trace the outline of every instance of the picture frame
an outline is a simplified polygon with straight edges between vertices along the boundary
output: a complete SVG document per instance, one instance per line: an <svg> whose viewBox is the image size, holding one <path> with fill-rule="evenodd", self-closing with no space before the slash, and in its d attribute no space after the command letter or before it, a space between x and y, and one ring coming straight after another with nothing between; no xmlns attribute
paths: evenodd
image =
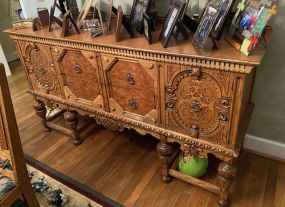
<svg viewBox="0 0 285 207"><path fill-rule="evenodd" d="M147 40L149 44L152 44L151 27L151 23L152 24L150 16L146 13L144 13L143 16L144 31L144 35Z"/></svg>
<svg viewBox="0 0 285 207"><path fill-rule="evenodd" d="M185 1L181 0L173 0L172 6L171 7L167 15L164 23L163 28L160 34L159 39L163 47L167 47L167 45L175 27L183 12L186 5Z"/></svg>
<svg viewBox="0 0 285 207"><path fill-rule="evenodd" d="M225 21L233 5L234 1L232 0L222 0L222 2L221 9L213 26L213 28L211 32L212 37L216 39L216 40L220 39L224 26Z"/></svg>
<svg viewBox="0 0 285 207"><path fill-rule="evenodd" d="M53 22L56 22L61 28L63 24L63 22L61 20L54 16L55 10L55 9L59 7L58 3L57 5L57 0L54 0L50 10L49 20L48 31L51 32L52 30L52 26Z"/></svg>
<svg viewBox="0 0 285 207"><path fill-rule="evenodd" d="M183 19L188 7L189 3L190 0L185 0L186 2L186 4L181 15L179 20L177 21L181 23L182 23ZM173 35L176 39L178 36L179 32L182 32L180 31L179 30L179 29L177 25L176 25L173 32ZM181 24L182 26L183 28L183 24Z"/></svg>
<svg viewBox="0 0 285 207"><path fill-rule="evenodd" d="M94 5L95 1L96 0L85 0L85 1L79 14L77 18L77 24L78 28L81 28L83 24L83 19L84 21L92 5Z"/></svg>
<svg viewBox="0 0 285 207"><path fill-rule="evenodd" d="M85 19L87 20L83 20L83 30L86 31L91 31L95 29L99 30L100 28L100 26L99 19Z"/></svg>
<svg viewBox="0 0 285 207"><path fill-rule="evenodd" d="M149 14L151 4L151 0L134 0L133 3L130 18L131 25L140 33L143 34L143 15L145 12Z"/></svg>
<svg viewBox="0 0 285 207"><path fill-rule="evenodd" d="M80 31L72 17L71 12L69 9L63 16L63 20L62 33L62 37L66 37L69 33L70 29L71 24L72 25L77 33L80 34Z"/></svg>
<svg viewBox="0 0 285 207"><path fill-rule="evenodd" d="M122 7L120 6L118 6L116 18L116 22L115 35L115 41L118 42L120 41L120 35L122 27L123 11Z"/></svg>
<svg viewBox="0 0 285 207"><path fill-rule="evenodd" d="M132 27L130 22L128 18L127 17L123 15L122 20L122 24L126 30L129 34L131 38L135 37L136 36L136 32L134 28ZM112 8L112 12L117 16L118 11L117 8L116 9L113 5Z"/></svg>
<svg viewBox="0 0 285 207"><path fill-rule="evenodd" d="M105 31L104 30L104 25L101 12L101 1L99 0L94 0L94 5L93 3L94 8L93 19L96 18L94 17L96 9L99 17L99 23L100 29L104 35Z"/></svg>
<svg viewBox="0 0 285 207"><path fill-rule="evenodd" d="M203 49L204 46L210 34L214 24L221 9L222 4L220 0L210 0L210 1L207 5L204 13L197 29L193 38L192 43L195 48L200 50ZM213 45L216 47L216 44ZM213 40L212 36L211 39Z"/></svg>
<svg viewBox="0 0 285 207"><path fill-rule="evenodd" d="M106 15L105 21L106 23L106 30L109 31L110 29L111 20L112 12L113 0L108 0Z"/></svg>

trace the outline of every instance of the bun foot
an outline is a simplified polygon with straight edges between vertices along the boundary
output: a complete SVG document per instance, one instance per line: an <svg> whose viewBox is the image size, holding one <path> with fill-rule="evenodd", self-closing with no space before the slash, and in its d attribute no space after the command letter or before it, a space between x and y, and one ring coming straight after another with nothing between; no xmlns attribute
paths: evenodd
<svg viewBox="0 0 285 207"><path fill-rule="evenodd" d="M228 207L229 206L229 202L225 200L221 199L220 198L218 202L220 207Z"/></svg>
<svg viewBox="0 0 285 207"><path fill-rule="evenodd" d="M82 143L81 139L74 139L73 142L73 144L77 146L81 144Z"/></svg>
<svg viewBox="0 0 285 207"><path fill-rule="evenodd" d="M164 183L169 183L172 179L172 177L168 176L162 176L161 178Z"/></svg>
<svg viewBox="0 0 285 207"><path fill-rule="evenodd" d="M51 128L49 127L45 127L44 130L44 132L50 132L51 130Z"/></svg>

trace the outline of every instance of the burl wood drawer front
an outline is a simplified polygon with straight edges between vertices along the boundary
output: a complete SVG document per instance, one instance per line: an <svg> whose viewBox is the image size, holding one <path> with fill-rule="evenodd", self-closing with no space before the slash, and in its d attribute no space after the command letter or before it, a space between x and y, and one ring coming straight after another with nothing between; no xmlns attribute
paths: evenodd
<svg viewBox="0 0 285 207"><path fill-rule="evenodd" d="M236 86L236 79L235 75L229 72L176 65L165 65L164 70L164 78L165 84L164 88L165 106L165 124L166 128L175 131L194 137L204 139L216 143L227 146L230 144L229 131L230 130L231 114L233 99L232 97Z"/></svg>
<svg viewBox="0 0 285 207"><path fill-rule="evenodd" d="M98 67L95 53L86 51L63 49L55 47L51 49L53 56L61 73L62 81L65 97L70 100L83 103L100 109L104 109L102 94L101 96L100 89Z"/></svg>
<svg viewBox="0 0 285 207"><path fill-rule="evenodd" d="M56 70L50 53L49 46L35 43L31 43L27 42L19 41L18 44L19 53L21 53L22 58L21 58L24 65L30 86L33 90L43 92L43 93L61 96L61 91Z"/></svg>
<svg viewBox="0 0 285 207"><path fill-rule="evenodd" d="M153 124L157 124L158 114L158 101L157 97L158 91L158 71L154 62L128 59L123 59L106 55L102 55L102 62L105 75L110 112L116 114L125 116L146 122Z"/></svg>

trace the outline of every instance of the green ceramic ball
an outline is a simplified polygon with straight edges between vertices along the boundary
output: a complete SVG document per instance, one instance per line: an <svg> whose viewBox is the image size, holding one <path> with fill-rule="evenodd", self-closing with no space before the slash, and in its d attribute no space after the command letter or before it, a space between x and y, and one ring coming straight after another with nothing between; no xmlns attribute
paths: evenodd
<svg viewBox="0 0 285 207"><path fill-rule="evenodd" d="M208 166L208 159L206 158L201 158L197 156L191 156L190 160L186 162L184 161L183 156L183 152L181 152L179 158L179 171L190 176L195 177L200 177L205 174L206 171Z"/></svg>

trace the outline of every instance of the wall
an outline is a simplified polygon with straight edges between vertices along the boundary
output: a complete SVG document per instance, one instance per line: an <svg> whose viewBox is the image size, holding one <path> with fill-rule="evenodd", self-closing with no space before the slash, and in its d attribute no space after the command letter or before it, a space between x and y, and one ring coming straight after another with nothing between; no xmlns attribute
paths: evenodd
<svg viewBox="0 0 285 207"><path fill-rule="evenodd" d="M285 32L285 0L281 0L279 3L277 13L269 24L272 25L273 29L269 46L266 54L259 68L258 69L254 91L254 95L253 99L256 105L249 128L248 133L260 137L283 143L285 143L285 98L284 94L285 90L285 40L284 36Z"/></svg>
<svg viewBox="0 0 285 207"><path fill-rule="evenodd" d="M2 46L4 52L8 61L14 57L16 55L17 57L16 48L14 42L11 40L7 34L3 33L3 30L5 30L12 27L11 21L10 21L8 17L9 9L8 4L8 0L1 0L0 3L0 42Z"/></svg>

